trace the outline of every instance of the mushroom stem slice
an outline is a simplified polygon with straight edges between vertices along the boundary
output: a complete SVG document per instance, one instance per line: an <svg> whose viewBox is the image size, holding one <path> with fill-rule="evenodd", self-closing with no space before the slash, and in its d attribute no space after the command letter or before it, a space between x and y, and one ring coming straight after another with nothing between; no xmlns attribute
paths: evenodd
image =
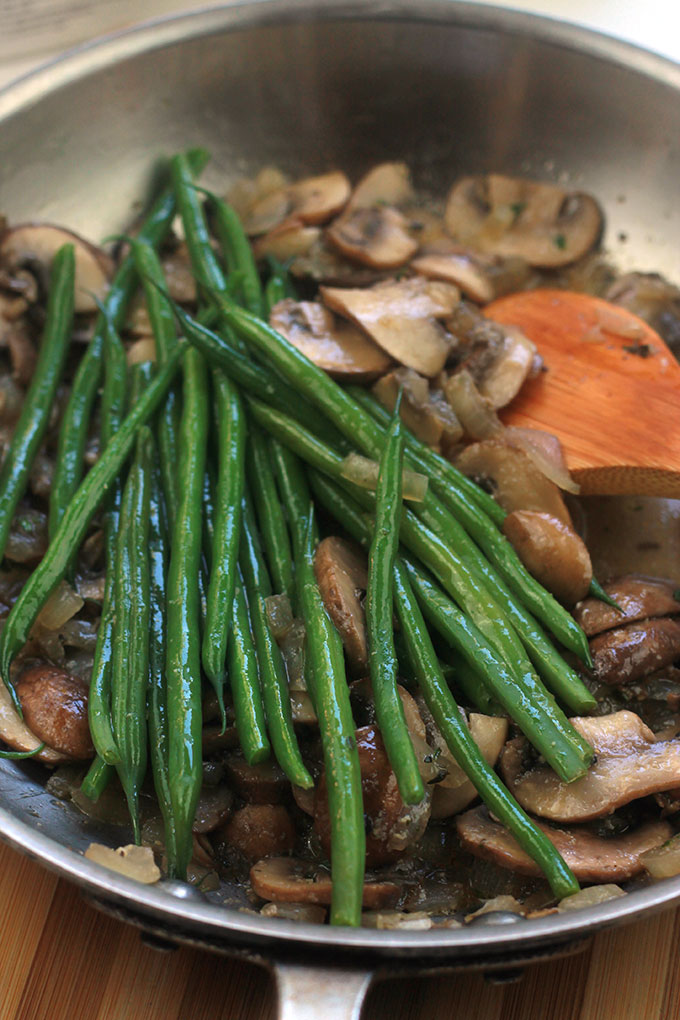
<svg viewBox="0 0 680 1020"><path fill-rule="evenodd" d="M531 814L557 822L578 823L601 817L638 798L680 787L680 739L656 741L651 730L633 712L621 711L607 716L588 718L574 717L571 722L593 748L596 758L586 775L569 784L563 783L549 766L532 760L529 746L523 737L509 741L500 756L500 769L507 786L522 806Z"/></svg>
<svg viewBox="0 0 680 1020"><path fill-rule="evenodd" d="M577 878L585 882L622 882L643 871L644 865L641 855L662 844L668 839L672 831L668 823L661 821L650 823L619 837L604 839L585 830L556 828L534 820L560 853ZM463 847L473 854L521 874L541 875L539 867L520 846L504 826L491 819L487 810L480 806L457 818L457 831Z"/></svg>

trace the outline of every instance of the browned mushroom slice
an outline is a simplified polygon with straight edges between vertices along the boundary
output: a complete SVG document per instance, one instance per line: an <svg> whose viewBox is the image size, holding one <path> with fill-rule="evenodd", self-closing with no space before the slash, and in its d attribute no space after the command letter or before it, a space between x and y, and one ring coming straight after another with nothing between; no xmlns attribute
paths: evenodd
<svg viewBox="0 0 680 1020"><path fill-rule="evenodd" d="M271 760L252 765L248 764L240 754L230 754L225 759L225 764L228 777L235 791L246 800L252 803L259 804L266 803L270 804L280 802L287 796L288 784L285 774L275 762Z"/></svg>
<svg viewBox="0 0 680 1020"><path fill-rule="evenodd" d="M641 855L665 842L671 834L671 827L663 821L652 822L620 836L604 839L582 829L563 829L535 822L557 849L578 880L596 883L625 881L642 872L644 868ZM474 855L521 874L537 876L541 874L540 868L518 844L506 828L492 819L486 809L479 807L459 816L456 823L462 847Z"/></svg>
<svg viewBox="0 0 680 1020"><path fill-rule="evenodd" d="M331 225L326 235L329 242L346 257L377 269L394 269L404 265L417 250L418 245L408 232L408 220L396 209L384 205L370 208L361 208L348 211Z"/></svg>
<svg viewBox="0 0 680 1020"><path fill-rule="evenodd" d="M32 732L49 747L70 759L85 760L93 758L94 752L89 730L87 713L88 695L88 686L83 680L47 663L40 663L24 671L15 686L21 704L25 722Z"/></svg>
<svg viewBox="0 0 680 1020"><path fill-rule="evenodd" d="M429 278L442 280L456 285L465 296L480 304L488 304L495 298L494 284L484 270L479 256L459 246L449 244L437 244L411 261L411 267L417 272Z"/></svg>
<svg viewBox="0 0 680 1020"><path fill-rule="evenodd" d="M24 720L19 717L12 704L9 693L4 684L0 684L0 738L10 749L21 752L34 751L44 741L33 733ZM68 756L46 746L34 756L48 765L54 765L68 760Z"/></svg>
<svg viewBox="0 0 680 1020"><path fill-rule="evenodd" d="M320 871L316 864L289 857L261 860L250 869L250 881L255 893L263 899L279 902L295 902L325 904L331 904L332 884L329 873ZM397 902L401 890L396 884L386 881L365 881L363 889L363 905L370 909L392 906Z"/></svg>
<svg viewBox="0 0 680 1020"><path fill-rule="evenodd" d="M358 381L367 381L386 371L390 365L390 358L357 327L333 315L331 311L317 302L307 301L297 302L289 298L276 304L270 313L270 325L318 366L337 378L348 378Z"/></svg>
<svg viewBox="0 0 680 1020"><path fill-rule="evenodd" d="M494 438L502 432L502 425L490 401L481 394L470 372L465 368L461 368L447 378L443 388L446 398L459 421L467 437L476 440L486 440Z"/></svg>
<svg viewBox="0 0 680 1020"><path fill-rule="evenodd" d="M445 225L450 234L464 244L471 244L483 251L508 256L521 256L531 265L548 268L565 265L578 259L598 242L602 227L602 216L596 201L587 194L567 191L557 185L490 174L485 176L463 178L454 185L448 197L445 213Z"/></svg>
<svg viewBox="0 0 680 1020"><path fill-rule="evenodd" d="M571 527L571 518L558 488L536 466L527 452L513 447L499 439L491 439L468 446L456 459L456 466L494 496L502 507L509 513L515 510L526 509L548 513Z"/></svg>
<svg viewBox="0 0 680 1020"><path fill-rule="evenodd" d="M381 377L373 387L373 392L383 406L392 411L396 403L399 390L402 389L401 417L405 423L417 437L430 446L437 447L442 443L451 444L458 442L462 438L463 430L453 411L440 393L432 392L427 379L408 368L400 368Z"/></svg>
<svg viewBox="0 0 680 1020"><path fill-rule="evenodd" d="M356 741L362 780L363 806L366 830L366 859L368 868L394 861L416 843L425 830L430 813L431 794L429 788L420 804L405 805L400 796L395 775L390 765L380 733L374 726L367 726L356 730ZM326 775L324 770L316 787L315 815L314 826L325 852L330 854L330 839L331 827L327 794Z"/></svg>
<svg viewBox="0 0 680 1020"><path fill-rule="evenodd" d="M203 785L196 809L192 829L193 833L209 833L223 825L227 820L230 814L234 798L233 791L226 785L210 786Z"/></svg>
<svg viewBox="0 0 680 1020"><path fill-rule="evenodd" d="M656 741L651 730L633 712L621 711L607 716L588 718L575 717L570 721L593 748L596 758L586 775L569 784L561 782L549 766L531 759L529 746L523 737L507 742L500 758L500 767L506 784L522 806L532 814L558 822L582 822L601 817L638 798L673 789L680 785L680 739Z"/></svg>
<svg viewBox="0 0 680 1020"><path fill-rule="evenodd" d="M244 229L252 236L268 233L289 220L296 220L305 225L315 225L325 222L342 210L350 195L350 184L345 174L339 171L334 171L327 174L306 178L291 184L285 184L281 178L280 186L257 197L244 210Z"/></svg>
<svg viewBox="0 0 680 1020"><path fill-rule="evenodd" d="M503 339L501 348L478 383L478 388L482 396L489 400L493 408L500 409L510 403L520 390L523 384L532 372L537 352L536 346L524 334L520 329L507 325L503 330Z"/></svg>
<svg viewBox="0 0 680 1020"><path fill-rule="evenodd" d="M103 300L114 268L112 260L106 253L75 233L56 225L41 223L25 223L9 228L0 239L0 262L11 268L36 264L48 269L58 249L65 243L74 243L76 260L75 299L75 309L79 312L93 312L97 310L97 300Z"/></svg>
<svg viewBox="0 0 680 1020"><path fill-rule="evenodd" d="M314 243L306 254L296 257L291 264L290 271L294 277L313 281L319 284L327 284L331 286L354 287L370 286L389 276L389 271L377 269L349 261L330 248L322 236Z"/></svg>
<svg viewBox="0 0 680 1020"><path fill-rule="evenodd" d="M283 262L301 256L307 255L320 236L319 227L307 226L300 220L294 218L286 220L265 235L257 239L253 245L254 256L259 260L269 256Z"/></svg>
<svg viewBox="0 0 680 1020"><path fill-rule="evenodd" d="M561 602L571 606L587 594L592 578L592 566L589 553L584 543L575 531L557 518L543 512L518 510L508 514L503 524L503 532L509 540L528 571Z"/></svg>
<svg viewBox="0 0 680 1020"><path fill-rule="evenodd" d="M627 576L604 584L604 590L618 604L620 610L610 606L598 599L588 598L582 601L575 609L573 614L576 620L588 636L593 636L616 627L639 620L680 613L680 601L674 596L678 588L668 582L644 577Z"/></svg>
<svg viewBox="0 0 680 1020"><path fill-rule="evenodd" d="M670 665L680 656L680 623L667 617L633 623L598 635L589 642L593 663L593 670L598 680L611 685L620 686L640 679L657 670Z"/></svg>
<svg viewBox="0 0 680 1020"><path fill-rule="evenodd" d="M443 367L450 352L450 341L438 320L448 316L459 299L458 289L448 284L416 278L400 281L387 281L366 289L321 288L322 299L328 307L356 323L385 351L396 360L427 377L435 376Z"/></svg>
<svg viewBox="0 0 680 1020"><path fill-rule="evenodd" d="M473 740L489 765L494 766L500 754L508 734L508 723L507 719L471 713L468 724ZM450 784L451 776L447 777L449 781L446 786L439 784L434 786L432 803L431 818L438 819L451 816L461 811L477 797L477 789L457 765L459 785L454 786Z"/></svg>
<svg viewBox="0 0 680 1020"><path fill-rule="evenodd" d="M413 199L413 194L408 167L403 163L382 163L371 169L356 185L350 197L347 207L351 210L363 208L369 208L379 205L396 207L401 206Z"/></svg>
<svg viewBox="0 0 680 1020"><path fill-rule="evenodd" d="M359 674L367 669L367 650L365 616L362 599L367 587L367 568L365 556L341 538L331 536L322 540L316 550L314 562L315 576L326 608L341 637L351 667Z"/></svg>
<svg viewBox="0 0 680 1020"><path fill-rule="evenodd" d="M283 854L292 850L295 843L295 829L289 813L282 804L254 804L243 805L223 826L215 832L214 838L219 841L222 837L230 850L236 850L249 861L255 861L261 858Z"/></svg>

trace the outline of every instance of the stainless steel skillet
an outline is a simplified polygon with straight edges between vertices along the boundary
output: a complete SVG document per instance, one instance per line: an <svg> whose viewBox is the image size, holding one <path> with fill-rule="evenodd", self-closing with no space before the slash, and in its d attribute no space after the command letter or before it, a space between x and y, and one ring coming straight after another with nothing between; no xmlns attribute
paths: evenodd
<svg viewBox="0 0 680 1020"><path fill-rule="evenodd" d="M96 238L118 231L133 218L139 197L150 191L153 161L188 144L206 144L214 154L208 181L217 184L270 162L295 173L339 165L355 175L379 159L406 159L420 185L442 193L459 172L492 169L576 182L599 196L608 213L607 244L620 264L660 270L680 280L680 255L677 244L680 197L680 68L626 45L542 19L454 2L313 3L308 0L261 0L166 20L79 50L0 93L0 209L13 217L60 221ZM422 933L331 930L240 913L238 893L226 887L213 901L175 884L144 888L101 870L79 855L92 839L121 841L44 793L45 774L39 765L0 764L0 833L6 840L81 885L91 900L160 938L276 962L282 991L282 1017L355 1016L372 973L419 968L480 966L505 970L572 948L598 928L638 917L680 901L680 878L573 915Z"/></svg>

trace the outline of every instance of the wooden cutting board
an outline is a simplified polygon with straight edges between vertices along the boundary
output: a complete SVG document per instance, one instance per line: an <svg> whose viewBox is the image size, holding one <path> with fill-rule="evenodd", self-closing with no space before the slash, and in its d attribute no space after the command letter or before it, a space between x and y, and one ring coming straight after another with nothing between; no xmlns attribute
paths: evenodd
<svg viewBox="0 0 680 1020"><path fill-rule="evenodd" d="M264 969L187 948L164 954L142 945L138 931L101 914L84 903L77 889L0 843L0 915L3 920L0 941L0 1020L275 1020L274 982ZM520 983L504 986L490 985L478 974L388 980L372 987L361 1020L538 1020L678 1020L680 1016L680 913L677 909L633 925L597 935L584 954L528 969Z"/></svg>

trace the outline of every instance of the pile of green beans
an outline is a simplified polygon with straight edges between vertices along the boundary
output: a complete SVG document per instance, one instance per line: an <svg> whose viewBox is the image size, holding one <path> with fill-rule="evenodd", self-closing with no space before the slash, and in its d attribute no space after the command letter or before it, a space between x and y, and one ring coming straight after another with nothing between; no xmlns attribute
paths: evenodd
<svg viewBox="0 0 680 1020"><path fill-rule="evenodd" d="M157 200L116 272L75 375L61 424L57 466L50 502L48 551L21 591L0 635L0 673L21 712L9 672L45 602L62 578L74 576L80 546L98 510L102 511L106 581L87 708L96 755L82 788L94 800L117 772L128 803L134 838L141 842L140 791L149 766L164 824L168 874L185 879L193 856L193 823L203 782L202 723L205 685L213 686L225 732L229 692L243 757L251 766L274 757L293 785L309 790L314 783L293 723L286 663L269 624L266 599L284 597L305 625L305 681L319 723L331 824L332 924L360 924L365 862L362 780L342 644L322 599L314 571L318 505L369 554L366 614L369 672L377 721L404 804L420 804L426 792L396 680L405 671L421 692L452 754L486 803L543 870L558 898L579 887L554 847L515 802L473 743L449 684L481 712L508 714L564 781L584 774L593 753L563 711L588 712L595 701L549 637L588 663L586 638L568 613L529 576L500 530L505 514L490 497L405 429L398 404L390 415L364 389L340 386L262 320L275 302L292 293L284 267L272 262L265 286L234 208L192 182L206 155L195 151L170 160L171 185ZM73 320L74 258L69 244L54 259L45 330L37 370L0 475L0 558L61 381ZM176 213L180 216L197 288L197 314L192 315L172 302L157 251ZM129 301L142 287L155 344L155 362L128 370L122 332ZM380 462L376 492L361 489L342 476L343 458L353 450ZM83 455L96 399L100 399L101 457L83 479ZM427 473L430 486L421 503L402 503L403 468ZM430 630L444 648L445 667L434 650Z"/></svg>

